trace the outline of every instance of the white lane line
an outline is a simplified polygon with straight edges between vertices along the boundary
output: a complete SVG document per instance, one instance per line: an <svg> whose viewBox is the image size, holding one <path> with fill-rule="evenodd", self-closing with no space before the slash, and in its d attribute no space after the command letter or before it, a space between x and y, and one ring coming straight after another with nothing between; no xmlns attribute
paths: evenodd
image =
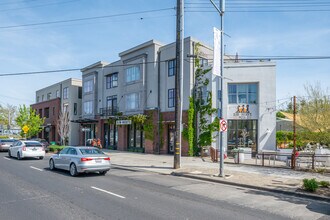
<svg viewBox="0 0 330 220"><path fill-rule="evenodd" d="M6 157L2 157L7 160L12 160Z"/></svg>
<svg viewBox="0 0 330 220"><path fill-rule="evenodd" d="M124 199L125 197L111 192L109 191L104 190L93 186L90 187L96 190L100 190L99 191L107 193L115 196L120 198Z"/></svg>
<svg viewBox="0 0 330 220"><path fill-rule="evenodd" d="M29 167L31 168L39 171L43 171L43 169L38 168L31 166Z"/></svg>

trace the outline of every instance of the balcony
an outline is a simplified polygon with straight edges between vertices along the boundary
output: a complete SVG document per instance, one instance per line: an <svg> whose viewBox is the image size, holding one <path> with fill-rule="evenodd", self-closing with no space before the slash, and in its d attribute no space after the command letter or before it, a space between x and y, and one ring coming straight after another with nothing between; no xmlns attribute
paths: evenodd
<svg viewBox="0 0 330 220"><path fill-rule="evenodd" d="M118 108L100 108L100 116L106 117L109 116L113 116L117 115L118 111Z"/></svg>

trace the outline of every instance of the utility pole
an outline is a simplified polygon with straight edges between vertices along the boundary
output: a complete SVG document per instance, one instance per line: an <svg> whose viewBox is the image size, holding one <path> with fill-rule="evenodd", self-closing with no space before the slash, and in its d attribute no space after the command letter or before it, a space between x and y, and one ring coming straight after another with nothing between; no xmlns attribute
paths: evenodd
<svg viewBox="0 0 330 220"><path fill-rule="evenodd" d="M177 0L177 9L176 32L176 63L175 86L175 131L175 135L174 158L174 169L180 168L181 164L181 142L182 110L182 92L183 62L183 48L184 44L183 39L183 10L184 0Z"/></svg>
<svg viewBox="0 0 330 220"><path fill-rule="evenodd" d="M294 96L293 99L293 145L294 149L293 147L292 158L291 156L292 160L292 164L291 168L294 169L295 169L296 157L296 96Z"/></svg>
<svg viewBox="0 0 330 220"><path fill-rule="evenodd" d="M219 102L220 112L219 119L223 118L223 84L224 76L223 72L224 68L223 69L224 63L224 45L223 41L224 31L224 20L225 4L225 0L219 0L220 9L216 4L215 4L213 0L210 0L210 1L218 12L220 16L220 24L221 22L220 29L220 58L221 56L220 65L220 75L219 79L220 93L220 104ZM220 138L219 139L219 145L220 157L219 162L220 160L219 169L219 174L220 178L225 176L224 171L224 143L223 136L224 138L223 132L220 131L220 128L218 134Z"/></svg>

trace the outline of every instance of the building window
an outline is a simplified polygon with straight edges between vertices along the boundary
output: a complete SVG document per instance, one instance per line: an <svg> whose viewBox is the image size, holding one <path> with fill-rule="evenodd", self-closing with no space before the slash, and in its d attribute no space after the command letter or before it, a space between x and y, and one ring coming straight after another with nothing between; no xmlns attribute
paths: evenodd
<svg viewBox="0 0 330 220"><path fill-rule="evenodd" d="M64 87L66 88L63 88L63 99L68 99L68 87Z"/></svg>
<svg viewBox="0 0 330 220"><path fill-rule="evenodd" d="M135 81L140 80L140 68L137 66L132 66L134 67L130 67L126 69L126 82L131 82Z"/></svg>
<svg viewBox="0 0 330 220"><path fill-rule="evenodd" d="M89 93L93 91L93 80L89 80L84 82L83 89L84 93Z"/></svg>
<svg viewBox="0 0 330 220"><path fill-rule="evenodd" d="M49 108L45 108L44 111L44 116L47 118L49 118Z"/></svg>
<svg viewBox="0 0 330 220"><path fill-rule="evenodd" d="M82 99L82 87L78 87L78 99Z"/></svg>
<svg viewBox="0 0 330 220"><path fill-rule="evenodd" d="M133 94L128 94L126 97L126 110L134 110L138 109L139 105L139 97L138 93L131 93Z"/></svg>
<svg viewBox="0 0 330 220"><path fill-rule="evenodd" d="M204 58L200 58L200 66L203 67L208 66L208 60Z"/></svg>
<svg viewBox="0 0 330 220"><path fill-rule="evenodd" d="M47 96L47 100L50 100L51 98L51 93L48 93Z"/></svg>
<svg viewBox="0 0 330 220"><path fill-rule="evenodd" d="M40 101L40 97L38 95L37 97L37 101L36 99L37 103Z"/></svg>
<svg viewBox="0 0 330 220"><path fill-rule="evenodd" d="M175 107L175 89L169 89L168 92L168 107L170 108Z"/></svg>
<svg viewBox="0 0 330 220"><path fill-rule="evenodd" d="M257 131L258 125L258 121L256 120L228 120L227 142L228 150L230 151L236 148L251 148L252 153L256 153L258 150Z"/></svg>
<svg viewBox="0 0 330 220"><path fill-rule="evenodd" d="M205 105L207 104L207 100L209 95L209 91L207 90L207 86L202 86L200 89L200 99L201 105Z"/></svg>
<svg viewBox="0 0 330 220"><path fill-rule="evenodd" d="M258 92L257 85L256 83L253 83L249 84L228 84L228 103L231 104L256 104L257 102L257 96Z"/></svg>
<svg viewBox="0 0 330 220"><path fill-rule="evenodd" d="M59 90L56 90L56 98L59 98L60 96L60 94Z"/></svg>
<svg viewBox="0 0 330 220"><path fill-rule="evenodd" d="M118 86L118 73L113 73L113 74L106 76L106 88L108 89L113 88Z"/></svg>
<svg viewBox="0 0 330 220"><path fill-rule="evenodd" d="M74 103L74 115L77 115L77 103Z"/></svg>
<svg viewBox="0 0 330 220"><path fill-rule="evenodd" d="M107 104L107 109L111 110L111 112L113 112L117 110L117 96L115 95L113 96L109 96L107 97L107 101L106 106Z"/></svg>
<svg viewBox="0 0 330 220"><path fill-rule="evenodd" d="M89 115L93 113L93 101L86 101L85 103L84 101L83 107L84 113L85 115Z"/></svg>
<svg viewBox="0 0 330 220"><path fill-rule="evenodd" d="M168 76L174 76L176 73L176 61L174 58L173 60L169 60L168 63Z"/></svg>
<svg viewBox="0 0 330 220"><path fill-rule="evenodd" d="M39 115L42 119L43 116L42 113L42 109L39 109Z"/></svg>
<svg viewBox="0 0 330 220"><path fill-rule="evenodd" d="M44 101L44 95L42 95L42 101Z"/></svg>

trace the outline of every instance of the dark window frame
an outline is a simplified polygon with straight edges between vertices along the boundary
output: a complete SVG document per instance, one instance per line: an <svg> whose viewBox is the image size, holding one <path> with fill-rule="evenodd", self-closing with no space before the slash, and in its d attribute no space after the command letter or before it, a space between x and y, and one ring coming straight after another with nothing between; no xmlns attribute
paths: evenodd
<svg viewBox="0 0 330 220"><path fill-rule="evenodd" d="M118 87L118 72L117 72L106 76L106 89L108 89Z"/></svg>
<svg viewBox="0 0 330 220"><path fill-rule="evenodd" d="M168 77L175 76L176 72L176 59L171 59L173 60L168 60Z"/></svg>
<svg viewBox="0 0 330 220"><path fill-rule="evenodd" d="M172 108L175 107L175 89L168 89L168 108Z"/></svg>

